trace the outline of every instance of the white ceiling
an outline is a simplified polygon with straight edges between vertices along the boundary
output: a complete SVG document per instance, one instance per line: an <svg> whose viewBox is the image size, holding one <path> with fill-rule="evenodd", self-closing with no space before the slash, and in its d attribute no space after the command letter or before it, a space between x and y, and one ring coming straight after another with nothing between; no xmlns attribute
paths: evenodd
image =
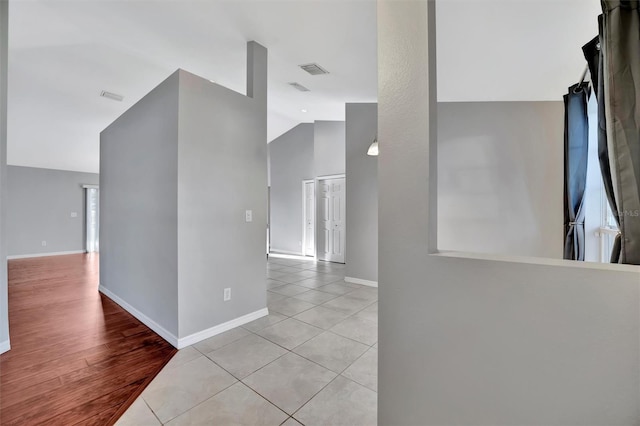
<svg viewBox="0 0 640 426"><path fill-rule="evenodd" d="M269 48L269 141L301 122L344 119L344 102L373 102L377 99L376 6L375 0L290 0L130 1L96 0L69 1L49 0L10 0L9 113L8 164L97 172L99 161L99 132L176 69L180 67L244 94L245 90L246 42L253 39ZM578 78L585 64L579 48L596 33L599 0L440 0L438 4L438 96L441 101L535 100L560 100L564 89ZM330 75L313 77L300 70L297 65L316 61L330 71ZM114 102L98 96L102 89L125 95L125 102ZM286 84L294 80L312 89L307 93L297 92Z"/></svg>

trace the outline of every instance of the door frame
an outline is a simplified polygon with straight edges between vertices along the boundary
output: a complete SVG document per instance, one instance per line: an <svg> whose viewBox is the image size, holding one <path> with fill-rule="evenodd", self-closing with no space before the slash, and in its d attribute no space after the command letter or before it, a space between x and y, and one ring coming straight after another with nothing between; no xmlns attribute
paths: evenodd
<svg viewBox="0 0 640 426"><path fill-rule="evenodd" d="M345 178L345 213L346 211L346 193L347 187L346 173L341 173L343 174L338 174L318 176L315 179L315 194L316 214L316 218L315 231L316 235L314 238L316 256L315 254L315 260L318 261L317 253L318 253L317 247L318 241L317 235L318 227L318 218L319 216L317 211L319 191L318 190L320 181L327 180ZM346 215L345 218L345 228L344 257L344 263L346 266L346 234L347 230L346 225Z"/></svg>
<svg viewBox="0 0 640 426"><path fill-rule="evenodd" d="M316 179L306 179L302 181L302 235L303 237L301 251L303 256L308 257L312 257L317 261L317 247L316 243L317 229L316 195L316 191L317 185ZM313 231L314 235L313 254L308 256L306 252L306 239L307 235L306 224L306 184L313 183L314 187L313 202L313 212L314 216Z"/></svg>

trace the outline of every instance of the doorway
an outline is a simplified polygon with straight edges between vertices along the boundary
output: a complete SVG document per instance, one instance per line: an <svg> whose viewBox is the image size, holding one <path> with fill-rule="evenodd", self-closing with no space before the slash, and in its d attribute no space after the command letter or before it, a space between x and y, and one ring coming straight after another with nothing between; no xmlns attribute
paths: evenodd
<svg viewBox="0 0 640 426"><path fill-rule="evenodd" d="M345 245L346 235L345 231L346 205L346 199L345 176L339 176L337 177L327 177L318 179L318 207L317 211L319 232L318 231L317 254L318 260L322 260L339 263L345 263Z"/></svg>
<svg viewBox="0 0 640 426"><path fill-rule="evenodd" d="M316 206L315 199L315 180L304 180L303 183L303 256L310 256L314 257L316 252L315 241L315 210Z"/></svg>
<svg viewBox="0 0 640 426"><path fill-rule="evenodd" d="M99 186L87 185L85 186L86 200L85 214L86 232L86 241L85 248L86 252L90 253L99 252Z"/></svg>

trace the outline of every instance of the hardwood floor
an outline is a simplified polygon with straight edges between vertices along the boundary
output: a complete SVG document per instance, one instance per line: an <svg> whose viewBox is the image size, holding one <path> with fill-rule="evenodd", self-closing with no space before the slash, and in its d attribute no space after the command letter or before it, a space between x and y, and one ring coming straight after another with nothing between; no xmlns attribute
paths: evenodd
<svg viewBox="0 0 640 426"><path fill-rule="evenodd" d="M9 311L11 350L0 356L0 425L111 425L117 419L176 352L172 346L116 304L98 292L98 257L95 253L9 261Z"/></svg>

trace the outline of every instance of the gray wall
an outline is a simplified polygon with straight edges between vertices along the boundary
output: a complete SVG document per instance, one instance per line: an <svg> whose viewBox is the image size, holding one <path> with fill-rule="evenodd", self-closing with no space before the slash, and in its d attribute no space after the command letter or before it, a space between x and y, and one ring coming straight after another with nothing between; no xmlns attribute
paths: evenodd
<svg viewBox="0 0 640 426"><path fill-rule="evenodd" d="M337 121L316 121L314 124L314 154L315 172L317 177L340 174L344 174L346 165L345 156L345 123Z"/></svg>
<svg viewBox="0 0 640 426"><path fill-rule="evenodd" d="M401 2L386 0L378 2L379 74L379 125L381 152L379 159L380 310L379 327L379 424L410 425L443 425L464 424L487 425L571 425L637 424L640 414L640 267L616 265L592 265L571 261L489 256L454 257L435 253L437 237L437 152L435 92L435 31L433 2Z"/></svg>
<svg viewBox="0 0 640 426"><path fill-rule="evenodd" d="M220 324L266 308L266 279L267 132L266 107L267 50L252 41L248 46L247 91L249 98L182 70L177 71L101 133L101 284L164 329L166 337L179 347L187 341L194 343ZM223 288L231 288L231 301L223 302ZM245 210L253 210L253 222L245 223Z"/></svg>
<svg viewBox="0 0 640 426"><path fill-rule="evenodd" d="M438 245L441 250L448 250L544 257L561 259L563 243L563 136L564 108L562 102L476 102L472 103L438 103Z"/></svg>
<svg viewBox="0 0 640 426"><path fill-rule="evenodd" d="M179 74L177 71L141 100L101 133L100 156L100 284L112 292L174 335L178 336L178 243L177 239L178 191L178 114Z"/></svg>
<svg viewBox="0 0 640 426"><path fill-rule="evenodd" d="M305 123L297 126L268 144L270 160L271 192L270 206L271 206L270 242L271 250L297 253L302 254L303 225L302 198L302 180L315 179L314 164L314 124Z"/></svg>
<svg viewBox="0 0 640 426"><path fill-rule="evenodd" d="M265 89L262 97L249 98L181 70L180 78L179 182L178 195L179 304L180 308L179 335L184 337L259 310L266 308L266 283L265 278L266 256L267 190L267 127L266 80L260 83ZM267 70L266 48L257 49L253 64L256 74L266 76ZM223 303L223 290L231 287L231 300ZM253 210L252 223L245 223L245 210Z"/></svg>
<svg viewBox="0 0 640 426"><path fill-rule="evenodd" d="M82 187L83 184L98 184L99 180L98 174L14 166L8 166L8 180L9 184L8 195L7 220L8 252L10 256L73 251L81 251L85 249L85 191ZM77 213L77 217L71 217L71 212ZM42 247L42 241L46 241L47 245Z"/></svg>
<svg viewBox="0 0 640 426"><path fill-rule="evenodd" d="M346 104L346 230L346 277L378 282L378 198L377 157L367 156L367 151L377 134L377 103L368 104Z"/></svg>
<svg viewBox="0 0 640 426"><path fill-rule="evenodd" d="M0 350L0 354L9 347L8 301L7 274L7 266L6 259L7 255L6 220L7 192L7 175L6 171L7 147L7 90L8 58L8 0L0 0L0 345L4 346Z"/></svg>

